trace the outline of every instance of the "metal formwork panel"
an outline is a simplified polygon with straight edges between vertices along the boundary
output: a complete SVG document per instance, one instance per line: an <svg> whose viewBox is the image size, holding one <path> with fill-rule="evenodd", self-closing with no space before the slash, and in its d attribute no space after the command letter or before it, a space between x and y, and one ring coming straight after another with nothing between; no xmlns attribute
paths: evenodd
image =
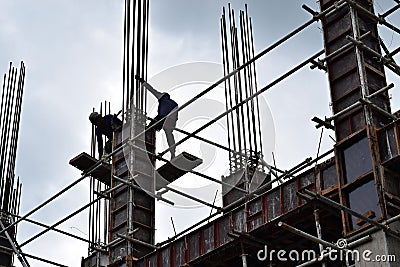
<svg viewBox="0 0 400 267"><path fill-rule="evenodd" d="M143 191L135 189L130 189L126 186L112 193L110 204L110 228L109 243L118 240L121 241L113 243L110 247L110 258L111 266L131 266L131 258L139 258L149 253L153 250L151 247L121 239L118 235L128 235L129 227L131 223L134 233L130 237L148 244L154 244L154 210L155 202L153 198ZM149 179L153 179L154 163L154 158L136 148L133 162L132 173L129 169L122 150L113 157L113 174L122 179L126 180L133 175L138 175ZM155 152L155 131L147 131L145 135L139 137L138 146L144 142L147 150L153 153ZM122 136L128 136L126 127L123 132L115 134L115 145L117 149L125 141ZM133 203L132 218L129 217L129 202L130 194L132 194ZM116 186L120 183L117 179L112 179L112 186ZM132 249L127 243L130 242ZM145 158L149 156L150 160Z"/></svg>
<svg viewBox="0 0 400 267"><path fill-rule="evenodd" d="M381 54L377 23L376 19L372 18L360 9L361 8L373 14L374 10L373 0L350 1L339 10L323 18L322 22L329 80L333 111L335 115L334 122L337 143L335 147L336 160L336 169L338 173L338 187L341 204L351 208L359 213L372 215L374 219L384 218L386 214L383 193L381 184L385 179L384 174L378 170L381 163L380 156L388 156L379 152L376 129L388 124L391 120L384 113L391 113L389 99L387 91L382 91L374 97L368 96L387 86L383 62L378 60L367 48L375 53ZM355 217L342 213L343 229L346 235L360 228L361 224L356 222ZM335 186L335 181L322 178L322 190L327 190ZM320 3L322 12L336 3L332 0L321 0ZM335 52L344 46L348 47L340 52ZM327 169L325 173L334 171L333 167ZM380 143L384 143L381 136ZM355 45L356 42L363 45ZM384 111L379 112L379 108Z"/></svg>
<svg viewBox="0 0 400 267"><path fill-rule="evenodd" d="M355 103L363 96L361 85L361 74L364 75L365 79L367 94L371 94L387 85L382 62L377 61L371 54L363 51L359 53L360 59L357 58L357 52L355 46L351 46L338 54L328 59L327 63L333 111L335 114ZM336 12L322 19L326 54L329 55L350 42L347 37L352 37L366 35L361 40L364 44L376 52L380 53L377 26L375 21L356 12L352 15L350 6L346 5ZM352 134L365 128L366 122L364 111L361 106L350 110L334 119L337 141L340 141ZM388 93L384 92L371 99L372 102L383 109L390 112ZM388 122L386 119L373 111L373 120L376 125L382 125ZM367 9L373 12L373 8L372 1L364 0L358 0L357 3ZM336 1L320 1L322 11L335 4ZM355 28L353 19L355 19L357 25ZM359 60L361 60L361 66L359 66Z"/></svg>

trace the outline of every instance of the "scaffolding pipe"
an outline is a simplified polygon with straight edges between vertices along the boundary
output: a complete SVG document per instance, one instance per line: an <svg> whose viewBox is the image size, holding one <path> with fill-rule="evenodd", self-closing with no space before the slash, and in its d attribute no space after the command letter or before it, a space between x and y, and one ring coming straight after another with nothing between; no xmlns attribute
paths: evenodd
<svg viewBox="0 0 400 267"><path fill-rule="evenodd" d="M349 36L345 37L352 42L358 47L370 53L376 57L377 57L377 60L381 60L383 63L385 65L396 74L400 75L400 67L391 60L386 57L388 56L384 56L375 51L367 46L362 42L355 39Z"/></svg>
<svg viewBox="0 0 400 267"><path fill-rule="evenodd" d="M22 253L20 246L18 246L17 241L12 239L7 231L6 230L5 235L9 242L12 247L12 249L21 263L23 267L30 267L30 265ZM5 229L3 222L0 219L0 227L3 229Z"/></svg>
<svg viewBox="0 0 400 267"><path fill-rule="evenodd" d="M257 246L259 246L263 247L267 244L268 245L266 241L262 239L258 238L257 238L253 236L248 233L244 232L241 232L234 230L232 232L227 234L234 238L241 238L248 241L254 243L252 244L257 244Z"/></svg>
<svg viewBox="0 0 400 267"><path fill-rule="evenodd" d="M349 42L336 50L330 54L324 57L324 58L318 61L322 62L325 62L335 56L355 45L353 43ZM369 35L370 35L371 32L368 32L364 34L360 36L359 36L358 40L361 40Z"/></svg>
<svg viewBox="0 0 400 267"><path fill-rule="evenodd" d="M379 94L387 91L393 88L394 86L394 84L392 83L388 85L369 95L365 98L368 98L369 99L374 97Z"/></svg>
<svg viewBox="0 0 400 267"><path fill-rule="evenodd" d="M352 241L360 238L364 236L375 232L381 229L380 228L375 226L374 226L373 227L366 230L351 237L347 239L348 242L352 242ZM395 222L400 220L400 214L398 215L396 215L396 216L389 219L384 222L383 221L383 225L388 225Z"/></svg>
<svg viewBox="0 0 400 267"><path fill-rule="evenodd" d="M390 58L400 52L400 47L399 47L395 49L391 52L386 55L386 57L390 59Z"/></svg>
<svg viewBox="0 0 400 267"><path fill-rule="evenodd" d="M282 227L287 230L295 234L305 238L316 243L324 245L325 247L329 247L334 248L339 250L342 249L335 244L328 242L322 239L309 234L301 230L287 224L281 221L278 224L279 227Z"/></svg>
<svg viewBox="0 0 400 267"><path fill-rule="evenodd" d="M197 135L193 135L193 138L197 139L204 142L222 149L237 155L239 155L243 157L245 157L245 154L239 151L240 152L231 149L222 145ZM188 136L188 135L192 134L184 130L178 128L174 128L176 131L184 134ZM270 167L273 169L281 173L284 173L284 171L277 168L273 166Z"/></svg>
<svg viewBox="0 0 400 267"><path fill-rule="evenodd" d="M313 213L314 213L315 222L316 226L317 237L320 239L322 239L322 231L320 222L319 213L318 209L315 209ZM319 244L320 256L322 256L324 248L322 244ZM326 262L323 262L322 265L322 267L327 267Z"/></svg>
<svg viewBox="0 0 400 267"><path fill-rule="evenodd" d="M241 243L241 248L242 256L241 254L242 261L242 265L243 267L247 267L248 266L247 263L247 253L246 255L245 251L242 241Z"/></svg>
<svg viewBox="0 0 400 267"><path fill-rule="evenodd" d="M397 117L394 115L379 107L367 99L365 99L361 98L360 101L364 104L368 105L375 110L385 116L392 119L393 120L397 120Z"/></svg>
<svg viewBox="0 0 400 267"><path fill-rule="evenodd" d="M328 118L325 118L327 119L325 120L329 122L340 116L361 105L362 104L361 101L358 101L344 109L339 112L338 112L332 116Z"/></svg>
<svg viewBox="0 0 400 267"><path fill-rule="evenodd" d="M75 235L56 228L52 229L52 230L61 234L74 238L87 243L94 245L96 245L97 244L91 241ZM50 228L51 227L47 225L37 221L31 219L25 218L24 221L36 225L46 228ZM16 218L20 218L22 216L17 216L19 215L9 213L9 215Z"/></svg>
<svg viewBox="0 0 400 267"><path fill-rule="evenodd" d="M100 196L82 207L76 211L69 215L65 217L48 228L37 234L21 244L20 247L22 247L39 237L49 231L54 229L55 227L59 225L76 215L92 205L104 197ZM107 195L116 190L122 186L126 186L122 184L121 184L109 189L108 189L103 192L103 194Z"/></svg>
<svg viewBox="0 0 400 267"><path fill-rule="evenodd" d="M128 236L117 233L117 236L128 241L142 245L153 249L159 249L159 247L142 241L137 239L132 238Z"/></svg>
<svg viewBox="0 0 400 267"><path fill-rule="evenodd" d="M351 105L330 117L325 119L325 120L329 122L351 110L357 107L362 104L362 101L357 101ZM394 84L392 83L367 96L365 97L368 99L372 98L381 93L393 88L394 86Z"/></svg>
<svg viewBox="0 0 400 267"><path fill-rule="evenodd" d="M315 193L305 188L304 192L309 195L326 204L337 209L345 212L356 217L361 219L380 229L398 239L400 239L400 236L398 232L390 229L388 225L384 225L376 221L356 212L351 209L336 202L328 198L321 195Z"/></svg>
<svg viewBox="0 0 400 267"><path fill-rule="evenodd" d="M228 187L236 189L245 193L247 193L247 191L243 190L243 189L227 183L216 179L212 177L206 175L202 173L191 170L186 170L190 173L194 174L211 181L218 183L222 185L228 186ZM133 144L130 144L134 147L144 152L156 157L158 159L164 162L169 162L169 161L151 152L137 146Z"/></svg>
<svg viewBox="0 0 400 267"><path fill-rule="evenodd" d="M381 24L398 33L399 35L400 33L400 29L391 24L387 22L386 21L383 17L379 17L372 13L368 10L361 6L359 4L352 0L343 0L345 1L354 8L368 16L372 19Z"/></svg>
<svg viewBox="0 0 400 267"><path fill-rule="evenodd" d="M245 99L233 107L226 111L222 113L212 120L208 122L201 127L196 130L190 135L184 138L177 142L168 149L164 151L159 154L161 156L168 152L172 148L177 146L188 140L192 136L200 132L228 114L233 111L242 106L249 101L253 99L262 93L263 93L269 89L273 86L279 83L288 77L301 69L308 64L313 60L324 53L324 50L322 50L317 53L313 55L309 58L279 77L251 96Z"/></svg>
<svg viewBox="0 0 400 267"><path fill-rule="evenodd" d="M90 174L85 174L75 181L50 198L27 213L23 216L21 217L13 223L6 227L5 229L1 230L0 229L0 234L4 233L7 230L13 226L17 224L31 215L57 198L67 191L80 182ZM95 169L91 170L94 171Z"/></svg>
<svg viewBox="0 0 400 267"><path fill-rule="evenodd" d="M242 260L242 263L243 267L247 267L247 261L246 254L242 254L241 256Z"/></svg>
<svg viewBox="0 0 400 267"><path fill-rule="evenodd" d="M25 241L21 244L21 248L22 247L26 245L36 239L49 231L54 229L57 226L61 224L74 216L78 214L98 201L104 197L102 197L100 196L82 207L76 211L69 215L65 217L48 228L40 232L34 236Z"/></svg>
<svg viewBox="0 0 400 267"><path fill-rule="evenodd" d="M142 245L153 249L158 249L161 247L155 246L153 245L142 241L131 237L129 236L124 235L120 234L117 234L117 236L121 238L131 242L134 243Z"/></svg>
<svg viewBox="0 0 400 267"><path fill-rule="evenodd" d="M142 191L148 194L152 197L156 199L167 203L173 206L174 204L175 203L171 201L164 198L149 191L141 187L136 185L131 182L137 175L133 176L135 177L130 178L130 182L122 179L121 178L114 175L113 174L113 178L114 178L122 183L135 189L138 190Z"/></svg>
<svg viewBox="0 0 400 267"><path fill-rule="evenodd" d="M50 264L55 266L64 267L68 267L68 266L57 263L46 259L42 258L32 255L26 253L22 253L24 256L37 260Z"/></svg>
<svg viewBox="0 0 400 267"><path fill-rule="evenodd" d="M204 205L208 206L217 210L221 210L221 207L220 207L210 204L209 203L198 198L194 197L190 195L180 191L168 186L165 186L165 188L169 191L173 192L180 195L192 200L200 203Z"/></svg>
<svg viewBox="0 0 400 267"><path fill-rule="evenodd" d="M22 216L16 221L11 224L4 229L0 230L0 234L4 233L7 230L13 226L17 224L31 215L57 198L79 183L82 181L98 168L104 163L108 161L111 157L122 150L126 144L121 146L112 152L102 159L98 160L93 166L86 171L82 173L82 176L72 183L42 203L27 213L23 216Z"/></svg>
<svg viewBox="0 0 400 267"><path fill-rule="evenodd" d="M397 64L394 59L394 58L390 56L390 52L389 50L383 41L382 38L379 37L379 39L378 37L379 43L382 48L386 54L385 57L392 61L393 62Z"/></svg>
<svg viewBox="0 0 400 267"><path fill-rule="evenodd" d="M378 17L383 19L384 18L396 11L396 10L400 8L400 3L399 3L384 13L382 15L378 14Z"/></svg>

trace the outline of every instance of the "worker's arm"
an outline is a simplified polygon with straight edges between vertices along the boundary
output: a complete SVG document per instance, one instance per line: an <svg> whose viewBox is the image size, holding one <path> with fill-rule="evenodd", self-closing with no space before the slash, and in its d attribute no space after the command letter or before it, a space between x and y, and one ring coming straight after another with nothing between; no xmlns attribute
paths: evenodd
<svg viewBox="0 0 400 267"><path fill-rule="evenodd" d="M111 120L111 124L112 130L115 132L116 131L122 126L123 122L118 118L116 114L114 114Z"/></svg>
<svg viewBox="0 0 400 267"><path fill-rule="evenodd" d="M149 84L150 83L145 82L141 85L143 86L159 100L164 94L164 93L159 92L153 87Z"/></svg>
<svg viewBox="0 0 400 267"><path fill-rule="evenodd" d="M160 99L163 95L164 93L159 92L153 87L142 78L137 75L135 75L135 79L139 81L139 82L143 84L141 85L144 87L148 90L158 99Z"/></svg>

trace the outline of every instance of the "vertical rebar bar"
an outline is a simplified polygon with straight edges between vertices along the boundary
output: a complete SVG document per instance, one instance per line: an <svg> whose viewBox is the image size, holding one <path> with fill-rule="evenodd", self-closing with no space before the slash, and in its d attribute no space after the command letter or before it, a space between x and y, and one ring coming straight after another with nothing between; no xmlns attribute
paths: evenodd
<svg viewBox="0 0 400 267"><path fill-rule="evenodd" d="M245 28L244 24L245 26L243 11L240 11L240 13L239 18L240 22L241 44L242 52L241 50L242 58L242 63L246 62L246 53L245 34L244 32ZM250 151L253 151L252 139L251 128L251 120L248 118L252 115L250 115L249 105L251 101L250 101L245 104L246 109L247 127L248 134L248 138L247 143L248 141ZM248 74L248 67L247 67L243 69L243 75L245 96L247 98L249 97L249 93ZM240 63L239 61L239 65L241 65Z"/></svg>
<svg viewBox="0 0 400 267"><path fill-rule="evenodd" d="M147 80L148 72L147 73L148 63L148 57L149 45L148 38L149 26L149 22L150 14L149 16L150 1L148 0L146 0L146 12L145 10L146 16L146 22L145 33L146 33L144 37L145 41L145 52L146 50L144 61L144 79ZM146 111L147 109L147 90L144 90L144 109L142 110Z"/></svg>
<svg viewBox="0 0 400 267"><path fill-rule="evenodd" d="M0 133L1 131L0 141L0 210L4 216L8 216L9 212L15 213L19 211L21 189L21 185L19 177L16 179L15 173L16 153L18 142L18 137L21 111L25 72L25 67L22 61L19 72L17 68L13 67L11 61L9 65L8 75L4 74L2 90L2 94L0 108ZM24 266L29 266L29 264L21 253L18 244L15 239L17 227L12 228L13 234L12 236L5 230L3 216L0 221L2 234L4 233L13 249L12 249ZM13 218L4 218L7 222ZM13 226L7 226L8 230Z"/></svg>
<svg viewBox="0 0 400 267"><path fill-rule="evenodd" d="M250 28L249 23L250 25L250 19L248 15L247 4L245 4L245 9L244 13L245 19L244 18L245 23L244 28L245 26L245 38L244 38L246 45L246 54L247 56L245 62L249 61L252 56L251 52L251 41L253 37ZM252 130L254 134L253 138L254 146L254 151L255 155L259 152L258 147L259 145L257 139L257 120L255 114L256 110L255 109L255 101L253 98L250 104L252 123ZM250 95L254 94L254 83L256 78L255 76L255 72L253 72L253 64L248 65L249 73L248 77L249 81L249 91ZM256 101L258 101L258 97L257 96ZM259 112L258 115L259 117Z"/></svg>
<svg viewBox="0 0 400 267"><path fill-rule="evenodd" d="M232 67L235 69L237 68L235 54L236 56L235 50L233 29L232 20L232 11L229 3L228 5L229 12L228 14L230 34L231 46ZM241 110L240 108L235 110L236 116L236 126L235 128L237 137L238 147L239 151L242 152L242 141L244 138L244 136L242 136L241 125ZM233 75L234 99L233 97L234 102L233 106L238 104L237 103L239 102L238 89L238 82L237 80L240 73L236 73L238 74ZM241 159L238 160L240 161L235 163L239 164L239 169L242 164L242 163Z"/></svg>
<svg viewBox="0 0 400 267"><path fill-rule="evenodd" d="M141 44L142 24L142 12L141 8L142 6L142 2L141 0L137 0L137 5L135 5L135 7L137 6L137 12L135 17L137 18L137 27L135 27L136 39L136 60L135 64L136 68L135 74L141 77ZM136 108L141 109L140 103L141 101L140 88L140 84L138 80L135 80L136 101L135 104Z"/></svg>
<svg viewBox="0 0 400 267"><path fill-rule="evenodd" d="M223 57L225 58L226 64L226 73L230 73L231 71L230 67L229 52L227 34L227 28L226 21L225 8L223 8L222 20L223 24L222 28L223 30L223 34L222 39L224 44L225 44ZM229 127L231 128L232 139L232 146L234 151L236 151L239 146L239 144L237 144L237 140L235 130L235 125L234 114L233 112L229 114L231 118ZM228 86L227 91L228 91L229 99L229 104L227 110L231 108L233 105L233 100L231 83L231 79L230 78L226 80L225 80ZM235 165L235 169L237 168L235 160L231 165ZM231 163L232 162L232 158L230 158ZM231 157L234 157L233 153Z"/></svg>
<svg viewBox="0 0 400 267"><path fill-rule="evenodd" d="M232 23L231 30L231 35L233 35L233 45L234 49L233 50L234 54L233 59L235 63L234 67L235 69L239 67L241 65L240 62L239 50L238 37L237 29L235 21L235 17L233 7L231 10L231 19ZM243 141L242 143L245 154L247 150L247 139L246 134L247 136L245 125L245 120L244 105L241 105L239 109L241 120L242 139ZM243 101L244 98L243 98L241 73L238 73L234 76L237 76L237 87L235 87L238 93L238 99L236 104ZM241 162L242 168L245 164L245 162L243 162L243 158L241 158Z"/></svg>
<svg viewBox="0 0 400 267"><path fill-rule="evenodd" d="M229 26L225 25L225 7L222 11L221 26L221 31L224 71L224 75L231 72L229 65L231 61L233 69L238 69L241 64L243 72L237 72L233 74L225 80L225 87L229 86L231 82L231 77L233 80L233 95L229 96L225 91L225 98L230 97L231 105L225 103L227 110L241 102L257 92L257 87L255 67L255 62L250 60L254 57L254 42L252 34L252 30L251 19L248 14L247 5L245 5L245 11L240 10L238 28L236 25L235 12L228 3L229 15L228 13ZM228 125L231 126L228 136L228 143L236 144L237 140L237 147L233 146L233 150L246 154L246 157L230 154L230 162L231 172L243 168L245 165L253 169L259 168L262 155L261 120L260 119L258 98L246 102L233 112L226 118L232 118ZM230 38L230 46L228 45L227 36L227 28L229 28ZM236 114L236 121L232 119L234 114ZM246 62L252 62L247 65ZM237 135L237 139L233 134ZM246 160L250 162L243 162Z"/></svg>
<svg viewBox="0 0 400 267"><path fill-rule="evenodd" d="M221 41L222 48L221 53L222 51L223 71L224 77L227 73L226 69L227 61L225 57L225 48L224 31L223 18L220 19L221 36L222 42ZM227 114L226 118L227 126L228 146L229 150L231 150L231 129L230 122L229 118L231 114ZM228 102L228 90L227 81L224 81L225 104L226 111L227 110L229 109ZM232 163L231 159L233 155L231 151L229 151L228 156L230 172L232 173Z"/></svg>

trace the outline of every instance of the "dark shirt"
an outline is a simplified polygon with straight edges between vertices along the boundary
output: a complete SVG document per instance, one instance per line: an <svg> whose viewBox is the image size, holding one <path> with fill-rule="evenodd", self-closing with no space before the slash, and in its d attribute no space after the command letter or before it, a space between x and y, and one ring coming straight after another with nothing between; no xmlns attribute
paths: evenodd
<svg viewBox="0 0 400 267"><path fill-rule="evenodd" d="M178 106L178 105L175 101L171 99L169 94L167 93L166 93L157 101L159 101L158 110L158 117L164 117L168 115L172 110Z"/></svg>
<svg viewBox="0 0 400 267"><path fill-rule="evenodd" d="M113 133L118 127L122 126L122 121L115 116L110 114L109 115L105 115L103 118L104 124L99 126L96 126L95 133L97 138L98 146L99 157L103 156L103 140L102 135L105 135L111 141L113 137Z"/></svg>

